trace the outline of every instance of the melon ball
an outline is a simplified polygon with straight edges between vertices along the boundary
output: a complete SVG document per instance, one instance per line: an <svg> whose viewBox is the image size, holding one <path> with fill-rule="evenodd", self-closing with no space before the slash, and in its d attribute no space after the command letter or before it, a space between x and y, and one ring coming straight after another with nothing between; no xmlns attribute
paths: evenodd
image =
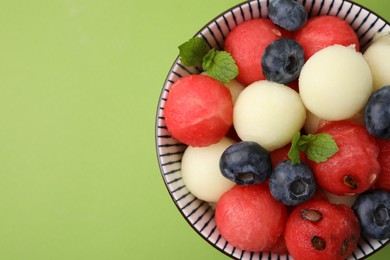
<svg viewBox="0 0 390 260"><path fill-rule="evenodd" d="M243 141L252 141L256 142L269 151L274 150L283 146L290 142L294 135L301 129L304 124L306 115L306 110L298 93L285 85L265 80L255 82L248 86L242 91L237 100L233 112L233 124L238 135Z"/></svg>
<svg viewBox="0 0 390 260"><path fill-rule="evenodd" d="M363 109L369 98L372 92L372 78L370 69L362 54L358 52L352 47L347 47L340 45L334 45L323 49L314 54L303 66L299 79L299 92L303 102L308 110L319 118L330 121L342 120L350 118Z"/></svg>
<svg viewBox="0 0 390 260"><path fill-rule="evenodd" d="M229 90L232 96L233 105L235 105L235 103L238 97L243 90L244 90L245 86L238 81L239 80L234 79L226 83L225 84L225 85Z"/></svg>
<svg viewBox="0 0 390 260"><path fill-rule="evenodd" d="M221 140L226 135L232 124L233 101L230 92L225 85L215 79L205 75L189 75L179 79L171 86L164 109L164 115L167 128L173 138L185 144L199 147L214 144Z"/></svg>
<svg viewBox="0 0 390 260"><path fill-rule="evenodd" d="M276 244L283 233L285 223L287 220L287 215L285 206L275 200L270 193L267 183L243 186L239 185L235 186L231 189L222 195L217 204L215 215L216 226L222 237L234 246L242 250L255 252L271 250Z"/></svg>
<svg viewBox="0 0 390 260"><path fill-rule="evenodd" d="M309 134L315 134L320 127L327 123L327 121L320 118L315 115L309 111L307 110L306 118L305 122L304 127L305 132Z"/></svg>
<svg viewBox="0 0 390 260"><path fill-rule="evenodd" d="M335 204L343 204L349 207L352 207L358 196L359 195L342 195L344 196L334 194L330 192L324 191L324 194L330 203Z"/></svg>
<svg viewBox="0 0 390 260"><path fill-rule="evenodd" d="M205 147L193 147L191 146L187 147L183 155L181 169L183 181L189 191L197 198L209 202L217 202L221 195L236 184L224 177L221 172L219 166L219 161L222 154L228 147L235 143L232 139L224 137L218 143Z"/></svg>
<svg viewBox="0 0 390 260"><path fill-rule="evenodd" d="M234 105L239 95L245 87L244 85L237 80L235 79L233 79L228 82L223 84L229 89L229 90L231 94L232 98L233 104ZM200 74L202 75L208 75L206 71L205 71Z"/></svg>
<svg viewBox="0 0 390 260"><path fill-rule="evenodd" d="M304 125L304 129L306 133L310 134L314 134L318 131L317 130L321 128L325 125L331 121L328 121L320 118L313 114L308 110L307 109L306 120ZM347 120L350 120L360 125L364 125L364 110L362 110Z"/></svg>
<svg viewBox="0 0 390 260"><path fill-rule="evenodd" d="M374 91L382 87L390 84L390 62L389 64L390 56L390 34L385 35L380 37L372 44L368 47L364 53L364 57L368 64L371 70L373 79L373 85Z"/></svg>

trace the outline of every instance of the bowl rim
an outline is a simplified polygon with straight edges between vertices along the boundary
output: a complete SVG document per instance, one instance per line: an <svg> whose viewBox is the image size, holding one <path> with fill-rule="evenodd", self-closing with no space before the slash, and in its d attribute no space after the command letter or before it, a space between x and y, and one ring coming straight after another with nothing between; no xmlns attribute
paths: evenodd
<svg viewBox="0 0 390 260"><path fill-rule="evenodd" d="M158 125L159 117L159 111L162 107L161 106L163 99L164 87L177 64L180 64L180 55L177 55L172 64L164 80L162 88L158 97L158 99L155 116L155 132L154 130L155 148L156 156L159 167L160 175L164 183L164 185L169 195L175 206L185 220L194 231L204 240L211 245L220 252L232 259L239 259L225 251L213 243L198 230L195 227L190 221L181 209L178 203L175 199L169 187L164 178L164 172L160 158L159 149ZM218 14L211 19L196 32L192 37L196 37L198 35L203 31L214 21L226 14L246 4L250 4L252 2L266 2L268 7L271 0L247 0L234 5L223 11ZM382 16L376 12L365 6L352 0L341 0L342 2L346 2L365 10L374 15L378 18L382 20L388 25L390 25L390 22ZM381 250L385 247L390 243L390 238L384 242L380 242L381 245L377 248L369 253L365 253L362 259L369 257ZM296 0L304 4L309 0ZM365 43L365 46L369 46L372 40ZM366 237L362 236L361 237L369 244ZM330 1L334 2L336 0L321 0L324 1ZM288 260L291 256L290 255L286 255Z"/></svg>

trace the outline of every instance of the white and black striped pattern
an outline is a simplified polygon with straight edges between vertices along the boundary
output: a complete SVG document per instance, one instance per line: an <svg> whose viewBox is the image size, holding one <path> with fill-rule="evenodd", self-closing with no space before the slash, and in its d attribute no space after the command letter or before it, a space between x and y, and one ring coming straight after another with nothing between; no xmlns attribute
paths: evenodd
<svg viewBox="0 0 390 260"><path fill-rule="evenodd" d="M292 259L292 256L281 256L264 252L260 253L246 252L233 247L221 237L216 227L214 219L214 211L208 203L198 200L186 188L181 177L181 158L186 146L173 139L167 130L164 119L164 106L171 86L178 79L186 75L200 73L201 69L196 67L188 68L182 65L178 57L169 72L162 90L157 110L156 123L156 141L158 161L163 179L172 198L180 212L192 227L213 246L235 259ZM368 46L376 32L390 32L390 26L383 18L359 5L345 0L298 0L304 4L309 16L326 15L332 15L340 17L348 21L358 35L363 50ZM213 20L198 32L196 36L203 37L210 46L222 50L224 40L227 34L241 22L252 18L267 17L267 7L270 0L257 0L244 2L228 10ZM358 247L349 259L362 259L373 253L387 244L388 240L379 241L373 239L361 238Z"/></svg>

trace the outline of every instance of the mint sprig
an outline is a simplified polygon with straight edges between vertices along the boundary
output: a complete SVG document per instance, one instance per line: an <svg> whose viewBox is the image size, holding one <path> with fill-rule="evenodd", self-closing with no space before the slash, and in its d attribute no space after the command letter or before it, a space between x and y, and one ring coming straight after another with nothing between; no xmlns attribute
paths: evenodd
<svg viewBox="0 0 390 260"><path fill-rule="evenodd" d="M232 56L228 52L224 51L215 50L214 48L210 49L204 39L196 37L191 39L185 43L179 46L180 53L180 57L182 62L185 66L193 66L197 65L201 63L203 68L211 78L212 77L224 83L226 83L234 79L238 74L238 68Z"/></svg>
<svg viewBox="0 0 390 260"><path fill-rule="evenodd" d="M298 131L293 138L291 142L291 147L288 153L288 157L292 162L292 164L296 164L300 163L300 151L302 151L306 154L308 159L315 162L325 162L338 151L338 147L332 136L326 133L314 134L302 135Z"/></svg>
<svg viewBox="0 0 390 260"><path fill-rule="evenodd" d="M179 46L179 50L181 61L185 66L195 66L202 63L203 59L204 56L208 53L210 49L209 47L203 38L194 37Z"/></svg>
<svg viewBox="0 0 390 260"><path fill-rule="evenodd" d="M232 56L228 52L224 51L216 51L215 49L211 49L203 58L203 62L202 66L206 71L208 75L224 83L228 82L235 78L238 74L238 69Z"/></svg>

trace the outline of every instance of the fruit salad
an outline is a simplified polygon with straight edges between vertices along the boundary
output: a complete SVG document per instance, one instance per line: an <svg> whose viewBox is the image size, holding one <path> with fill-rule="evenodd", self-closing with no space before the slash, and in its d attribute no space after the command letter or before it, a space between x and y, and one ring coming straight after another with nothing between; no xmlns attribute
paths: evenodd
<svg viewBox="0 0 390 260"><path fill-rule="evenodd" d="M203 68L201 73L184 76L172 84L165 104L164 115L167 129L171 136L186 146L181 162L182 179L189 191L199 199L213 205L217 229L223 238L238 249L254 252L266 251L281 254L288 254L297 259L345 259L353 253L362 235L377 239L390 239L390 75L383 72L382 65L389 62L383 59L382 53L390 54L390 34L383 34L362 52L356 32L344 19L329 15L310 17L302 4L292 0L270 0L267 18L251 18L238 24L227 36L222 50L210 49L202 38L196 37L179 46L181 62L188 67L197 66Z"/></svg>

